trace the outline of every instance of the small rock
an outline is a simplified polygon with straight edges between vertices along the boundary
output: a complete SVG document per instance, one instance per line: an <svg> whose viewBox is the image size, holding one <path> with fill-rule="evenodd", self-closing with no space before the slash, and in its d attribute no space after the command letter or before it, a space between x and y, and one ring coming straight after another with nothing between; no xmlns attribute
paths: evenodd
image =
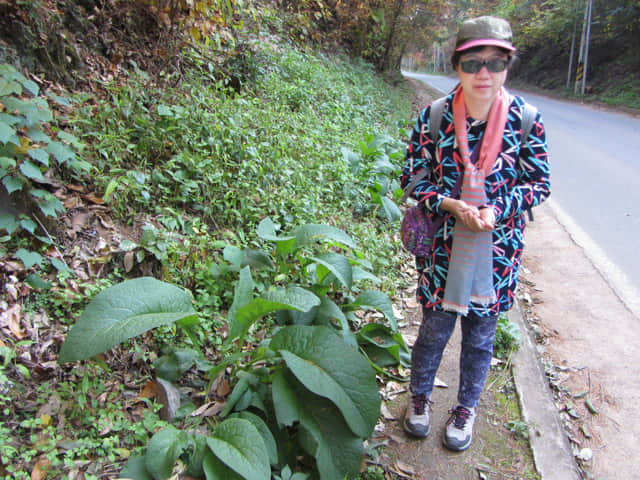
<svg viewBox="0 0 640 480"><path fill-rule="evenodd" d="M581 449L578 455L579 459L586 462L591 460L593 457L593 451L589 448L584 448L582 449Z"/></svg>
<svg viewBox="0 0 640 480"><path fill-rule="evenodd" d="M181 403L180 394L179 390L169 382L159 378L157 378L156 383L158 387L158 400L163 406L160 412L160 418L166 421L171 421L174 417Z"/></svg>

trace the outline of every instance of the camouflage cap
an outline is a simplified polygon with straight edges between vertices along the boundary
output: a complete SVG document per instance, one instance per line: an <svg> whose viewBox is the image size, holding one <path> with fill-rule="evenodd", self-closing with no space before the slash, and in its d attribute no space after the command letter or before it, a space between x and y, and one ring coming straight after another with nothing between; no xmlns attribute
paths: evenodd
<svg viewBox="0 0 640 480"><path fill-rule="evenodd" d="M455 51L462 51L477 46L495 46L512 51L517 50L511 42L512 38L512 32L509 23L505 20L501 18L489 16L483 16L464 21L461 25L456 40L456 44Z"/></svg>

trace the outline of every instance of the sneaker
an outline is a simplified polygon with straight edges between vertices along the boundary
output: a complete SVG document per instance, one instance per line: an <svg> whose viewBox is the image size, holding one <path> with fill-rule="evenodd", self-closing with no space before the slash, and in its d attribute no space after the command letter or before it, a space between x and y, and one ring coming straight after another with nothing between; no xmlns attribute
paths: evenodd
<svg viewBox="0 0 640 480"><path fill-rule="evenodd" d="M475 408L469 409L462 406L457 406L454 410L450 411L451 416L447 423L443 440L444 445L451 450L456 451L462 451L468 449L472 442L472 432L473 426L476 416Z"/></svg>
<svg viewBox="0 0 640 480"><path fill-rule="evenodd" d="M429 406L430 400L423 394L418 395L412 395L409 401L406 411L403 423L404 430L409 434L416 437L425 437L429 435L431 428L429 421Z"/></svg>

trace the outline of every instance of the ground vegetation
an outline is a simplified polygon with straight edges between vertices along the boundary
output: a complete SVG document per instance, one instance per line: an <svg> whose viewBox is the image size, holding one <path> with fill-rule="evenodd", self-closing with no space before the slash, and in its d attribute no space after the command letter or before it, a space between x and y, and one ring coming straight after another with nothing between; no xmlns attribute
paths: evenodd
<svg viewBox="0 0 640 480"><path fill-rule="evenodd" d="M165 478L178 473L210 478L271 478L305 478L312 472L324 479L359 475L364 442L375 426L380 403L376 380L396 372L408 359L389 295L399 283L393 274L400 262L394 224L400 213L395 203L403 133L409 119L408 90L389 87L366 62L349 58L342 50L328 54L297 43L275 5L258 8L252 4L209 3L80 2L70 17L71 2L26 3L4 6L20 36L3 34L4 61L0 75L0 170L3 192L1 264L3 292L0 343L2 416L0 472L6 478ZM59 34L61 49L73 48L79 55L53 55L46 40ZM313 358L312 350L332 355Z"/></svg>

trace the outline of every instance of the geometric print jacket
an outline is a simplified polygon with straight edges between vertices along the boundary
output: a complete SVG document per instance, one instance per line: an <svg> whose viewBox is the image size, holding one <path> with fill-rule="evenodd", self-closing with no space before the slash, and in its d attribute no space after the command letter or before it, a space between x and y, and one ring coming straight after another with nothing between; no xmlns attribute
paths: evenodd
<svg viewBox="0 0 640 480"><path fill-rule="evenodd" d="M540 111L536 116L533 126L526 142L521 142L524 99L516 95L509 107L506 125L503 134L502 149L491 172L486 177L485 190L488 201L487 206L493 208L496 215L496 224L493 234L493 283L498 302L487 306L471 303L468 310L479 316L484 317L508 311L513 305L524 244L525 214L527 210L543 202L550 193L550 169L545 131ZM417 294L418 299L424 307L441 310L455 226L455 217L440 208L443 197L450 195L463 171L456 144L451 106L453 94L449 94L445 105L436 143L430 139L435 136L430 131L430 105L420 113L407 146L405 161L401 177L401 186L405 188L416 173L424 169L428 170L427 176L417 184L412 197L422 204L428 213L435 216L445 216L446 220L433 237L432 254L428 257L416 257L416 264L419 275ZM487 123L467 117L468 142L470 150L480 141Z"/></svg>

